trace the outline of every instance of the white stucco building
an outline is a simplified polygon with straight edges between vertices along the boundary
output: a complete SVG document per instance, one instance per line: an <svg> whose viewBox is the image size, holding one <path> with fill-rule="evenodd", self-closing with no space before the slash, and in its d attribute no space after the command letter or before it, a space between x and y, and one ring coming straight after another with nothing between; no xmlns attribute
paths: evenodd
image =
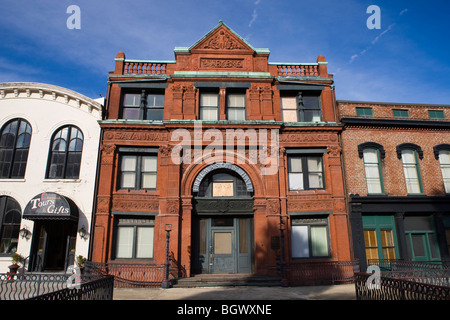
<svg viewBox="0 0 450 320"><path fill-rule="evenodd" d="M70 90L52 85L36 83L0 83L0 273L8 272L12 253L16 251L26 258L26 266L31 271L61 271L74 264L75 257L79 255L88 257L91 221L96 183L96 174L100 135L100 128L98 122L102 116L102 105L96 101Z"/></svg>

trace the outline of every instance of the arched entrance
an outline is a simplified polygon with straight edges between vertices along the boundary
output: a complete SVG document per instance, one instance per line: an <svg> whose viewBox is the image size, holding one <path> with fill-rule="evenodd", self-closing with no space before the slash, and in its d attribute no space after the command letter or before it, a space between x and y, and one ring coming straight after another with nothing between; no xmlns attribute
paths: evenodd
<svg viewBox="0 0 450 320"><path fill-rule="evenodd" d="M68 266L73 265L75 257L76 234L77 230L79 211L73 200L55 193L48 192L44 192L32 198L25 208L23 215L25 219L33 220L35 222L29 264L29 271L56 271L67 270Z"/></svg>
<svg viewBox="0 0 450 320"><path fill-rule="evenodd" d="M244 170L235 165L227 163L216 163L205 168L198 175L193 186L193 215L192 219L193 273L253 273L253 251L253 186L250 179Z"/></svg>

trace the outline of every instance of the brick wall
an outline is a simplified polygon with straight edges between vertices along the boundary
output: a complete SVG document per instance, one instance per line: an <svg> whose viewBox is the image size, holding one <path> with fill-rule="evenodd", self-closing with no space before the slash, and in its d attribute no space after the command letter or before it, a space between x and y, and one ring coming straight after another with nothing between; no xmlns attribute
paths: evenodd
<svg viewBox="0 0 450 320"><path fill-rule="evenodd" d="M372 108L373 112L373 118L384 119L394 119L392 109L403 110L408 110L409 120L430 120L428 110L440 110L444 111L445 119L450 119L450 105L436 105L426 104L418 105L397 103L393 104L380 103L372 102L362 103L346 101L338 101L340 118L352 117L356 117L356 107Z"/></svg>
<svg viewBox="0 0 450 320"><path fill-rule="evenodd" d="M367 190L363 159L358 156L358 145L365 142L375 142L381 144L385 150L385 158L381 160L381 165L385 194L391 196L406 196L407 192L401 159L397 157L396 146L405 143L412 143L420 146L423 151L423 159L418 159L424 194L428 196L440 196L445 195L445 191L439 161L434 157L433 146L444 143L450 143L450 130L444 129L408 128L347 125L342 134L342 143L344 163L344 170L347 190L349 194L367 195ZM350 103L338 103L340 118L349 117L356 118L356 106L373 108L374 117L392 118L392 109L398 107L396 105L360 104ZM409 106L410 121L413 116L424 120L428 118L427 108L423 106ZM442 106L447 119L450 108ZM434 106L432 110L438 110Z"/></svg>

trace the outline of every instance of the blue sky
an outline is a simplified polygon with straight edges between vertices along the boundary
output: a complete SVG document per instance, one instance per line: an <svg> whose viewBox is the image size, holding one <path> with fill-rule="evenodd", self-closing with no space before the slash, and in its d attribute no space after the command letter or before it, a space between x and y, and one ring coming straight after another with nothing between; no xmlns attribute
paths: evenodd
<svg viewBox="0 0 450 320"><path fill-rule="evenodd" d="M124 51L128 59L173 60L175 46L190 46L211 30L221 20L256 48L270 48L269 62L315 62L320 53L328 60L328 71L335 75L337 99L344 100L444 104L450 104L450 83L447 78L450 73L450 27L450 1L357 0L290 0L210 0L206 1L174 0L159 1L151 0L120 1L80 0L0 0L1 6L0 32L2 39L0 46L0 82L37 82L48 83L68 88L93 98L105 95L108 72L114 70L114 58L119 51ZM81 29L67 29L67 21L71 14L66 12L70 4L80 7ZM369 5L377 5L380 9L381 29L369 29L366 23L371 14L366 12Z"/></svg>

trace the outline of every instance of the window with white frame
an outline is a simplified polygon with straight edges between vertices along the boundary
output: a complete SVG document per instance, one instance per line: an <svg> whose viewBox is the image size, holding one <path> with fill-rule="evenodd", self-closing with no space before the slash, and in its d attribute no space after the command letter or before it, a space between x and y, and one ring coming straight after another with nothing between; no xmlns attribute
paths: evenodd
<svg viewBox="0 0 450 320"><path fill-rule="evenodd" d="M323 189L324 187L323 165L322 156L296 155L292 155L288 157L288 178L289 190L300 190Z"/></svg>
<svg viewBox="0 0 450 320"><path fill-rule="evenodd" d="M219 117L219 94L210 92L200 93L200 104L199 108L200 114L200 120L218 121Z"/></svg>
<svg viewBox="0 0 450 320"><path fill-rule="evenodd" d="M401 151L401 155L404 173L407 190L407 194L419 194L423 193L422 185L421 183L420 172L418 164L417 155L416 151L411 149L405 149Z"/></svg>
<svg viewBox="0 0 450 320"><path fill-rule="evenodd" d="M227 120L245 120L246 118L245 98L246 98L245 94L233 93L229 93L231 94L227 94Z"/></svg>
<svg viewBox="0 0 450 320"><path fill-rule="evenodd" d="M383 184L382 179L380 161L379 150L375 148L367 148L363 150L363 156L368 194L383 194L384 192Z"/></svg>
<svg viewBox="0 0 450 320"><path fill-rule="evenodd" d="M291 252L292 258L309 258L328 257L330 254L329 243L328 218L312 218L306 217L304 218L293 218L291 228Z"/></svg>
<svg viewBox="0 0 450 320"><path fill-rule="evenodd" d="M439 153L439 160L442 174L444 183L445 191L447 194L450 193L450 150L440 150Z"/></svg>
<svg viewBox="0 0 450 320"><path fill-rule="evenodd" d="M119 189L156 189L157 175L157 154L129 154L125 153L120 155Z"/></svg>
<svg viewBox="0 0 450 320"><path fill-rule="evenodd" d="M154 219L144 218L119 218L117 222L115 239L116 243L115 259L153 259L154 253Z"/></svg>

